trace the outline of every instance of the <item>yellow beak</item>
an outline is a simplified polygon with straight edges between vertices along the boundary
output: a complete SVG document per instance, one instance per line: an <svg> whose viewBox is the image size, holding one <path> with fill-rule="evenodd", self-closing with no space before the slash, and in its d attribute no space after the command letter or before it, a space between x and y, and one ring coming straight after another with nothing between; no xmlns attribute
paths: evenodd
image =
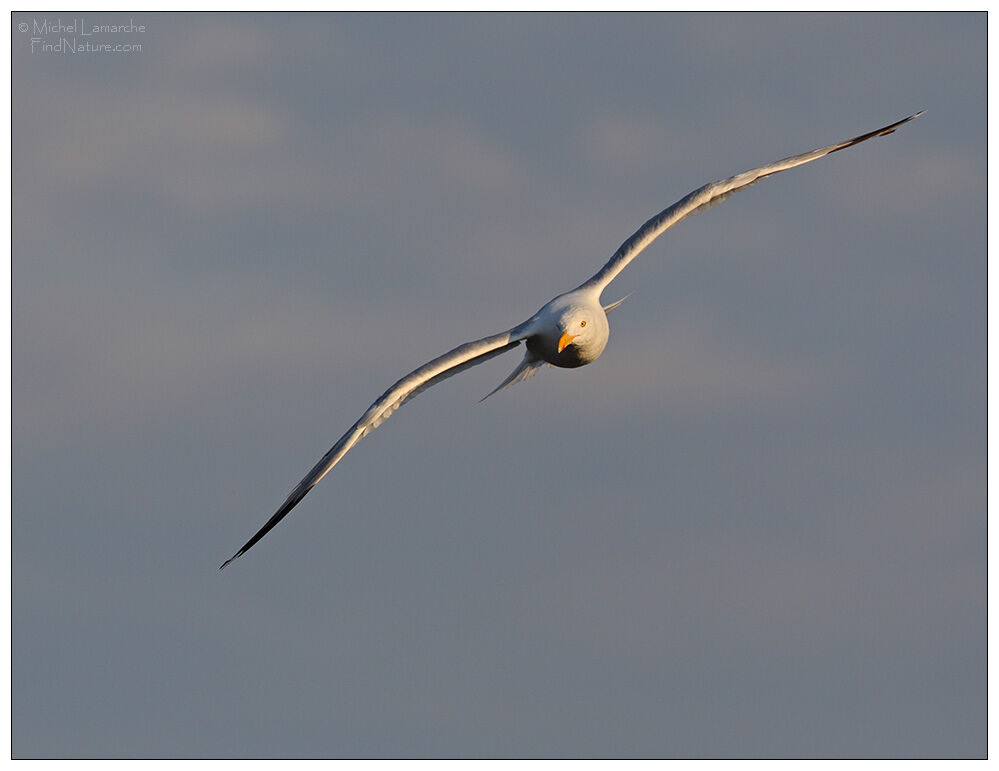
<svg viewBox="0 0 999 771"><path fill-rule="evenodd" d="M569 345L576 336L577 335L571 335L564 331L558 342L557 347L557 352L560 353Z"/></svg>

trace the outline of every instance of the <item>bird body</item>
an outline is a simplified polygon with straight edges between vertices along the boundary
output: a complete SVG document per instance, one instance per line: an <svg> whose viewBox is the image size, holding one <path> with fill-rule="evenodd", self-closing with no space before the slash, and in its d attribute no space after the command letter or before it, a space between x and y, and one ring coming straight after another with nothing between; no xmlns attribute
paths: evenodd
<svg viewBox="0 0 999 771"><path fill-rule="evenodd" d="M591 363L601 356L609 338L609 325L606 314L599 301L599 290L595 287L582 287L558 296L541 308L536 315L526 338L526 347L535 357L557 367L574 368Z"/></svg>
<svg viewBox="0 0 999 771"><path fill-rule="evenodd" d="M562 368L577 368L593 362L601 355L609 339L608 314L624 300L601 306L601 295L611 281L643 250L667 229L681 220L718 203L735 193L771 175L806 163L873 138L893 133L897 127L919 116L921 112L884 127L848 140L787 158L702 186L651 218L623 244L596 274L577 288L553 298L527 320L506 331L463 344L409 373L384 392L297 485L271 518L220 569L225 567L247 551L294 508L358 441L380 425L407 401L438 382L517 347L524 341L526 349L524 357L511 374L485 398L526 379L547 364Z"/></svg>

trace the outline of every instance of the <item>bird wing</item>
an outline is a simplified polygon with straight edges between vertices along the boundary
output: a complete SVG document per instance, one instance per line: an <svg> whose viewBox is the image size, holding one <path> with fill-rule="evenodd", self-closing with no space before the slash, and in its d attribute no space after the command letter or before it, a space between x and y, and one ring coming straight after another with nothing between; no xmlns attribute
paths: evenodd
<svg viewBox="0 0 999 771"><path fill-rule="evenodd" d="M538 372L539 369L548 364L542 359L538 358L529 350L527 350L522 360L507 378L480 400L480 403L497 393L518 383L528 379Z"/></svg>
<svg viewBox="0 0 999 771"><path fill-rule="evenodd" d="M294 508L317 483L365 436L386 420L403 404L432 385L514 348L527 336L524 324L505 332L463 344L420 367L399 380L375 401L361 417L333 446L291 492L272 517L228 560L220 566L220 570L250 549Z"/></svg>
<svg viewBox="0 0 999 771"><path fill-rule="evenodd" d="M629 238L621 246L610 259L583 287L598 287L601 291L642 251L666 230L687 217L721 202L733 194L771 175L815 160L829 154L852 146L873 138L893 133L896 128L926 112L922 111L879 129L842 142L783 159L700 187L650 219Z"/></svg>

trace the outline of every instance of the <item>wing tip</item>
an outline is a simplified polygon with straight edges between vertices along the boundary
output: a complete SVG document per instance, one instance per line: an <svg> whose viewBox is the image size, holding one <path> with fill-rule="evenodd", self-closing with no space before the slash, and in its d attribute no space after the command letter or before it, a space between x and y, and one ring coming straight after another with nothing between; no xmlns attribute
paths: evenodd
<svg viewBox="0 0 999 771"><path fill-rule="evenodd" d="M240 557L247 551L247 547L244 546L232 556L220 565L218 569L220 571L224 570L228 566Z"/></svg>
<svg viewBox="0 0 999 771"><path fill-rule="evenodd" d="M829 154L845 149L849 148L873 138L885 136L892 134L901 126L924 114L927 110L923 110L876 130L853 138L831 147L828 151Z"/></svg>
<svg viewBox="0 0 999 771"><path fill-rule="evenodd" d="M927 111L924 109L908 116L880 130L875 136L882 136L894 133L897 128L919 117Z"/></svg>
<svg viewBox="0 0 999 771"><path fill-rule="evenodd" d="M900 121L898 125L903 125L901 124L907 123L921 116L927 112L927 110L923 109L909 116L902 121Z"/></svg>
<svg viewBox="0 0 999 771"><path fill-rule="evenodd" d="M492 396L500 391L505 389L508 385L512 384L509 382L510 378L506 378L508 379L504 381L480 399L478 400L478 404L481 404Z"/></svg>
<svg viewBox="0 0 999 771"><path fill-rule="evenodd" d="M923 109L899 121L891 127L891 131L887 133L893 133L896 128L925 114L928 110Z"/></svg>

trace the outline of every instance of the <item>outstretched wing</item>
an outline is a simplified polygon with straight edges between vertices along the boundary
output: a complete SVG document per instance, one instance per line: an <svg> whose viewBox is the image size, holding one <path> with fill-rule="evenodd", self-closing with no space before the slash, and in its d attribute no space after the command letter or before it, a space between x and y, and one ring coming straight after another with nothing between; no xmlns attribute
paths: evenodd
<svg viewBox="0 0 999 771"><path fill-rule="evenodd" d="M548 365L543 359L537 358L529 349L522 360L507 378L480 400L480 403L497 393L518 383L528 379L538 372L540 368Z"/></svg>
<svg viewBox="0 0 999 771"><path fill-rule="evenodd" d="M852 146L873 138L893 133L896 128L926 112L922 111L879 129L842 142L783 159L745 172L729 178L707 184L691 193L647 221L637 232L627 239L605 265L582 286L598 286L601 291L643 250L667 229L689 216L718 203L735 193L771 175L815 160L829 154Z"/></svg>
<svg viewBox="0 0 999 771"><path fill-rule="evenodd" d="M468 368L481 363L516 347L526 335L521 326L511 330L464 344L420 367L398 381L384 393L336 443L291 492L272 517L228 560L220 566L220 570L250 549L294 508L317 483L365 436L380 425L407 401L431 386Z"/></svg>

